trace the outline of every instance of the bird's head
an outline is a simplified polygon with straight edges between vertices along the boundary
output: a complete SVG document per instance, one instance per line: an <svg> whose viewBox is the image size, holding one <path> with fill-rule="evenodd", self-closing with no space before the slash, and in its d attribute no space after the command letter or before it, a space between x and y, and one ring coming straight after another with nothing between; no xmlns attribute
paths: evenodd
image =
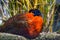
<svg viewBox="0 0 60 40"><path fill-rule="evenodd" d="M36 9L33 9L29 10L29 13L32 13L30 12L34 13L34 16L42 16L41 12L39 11L41 10Z"/></svg>

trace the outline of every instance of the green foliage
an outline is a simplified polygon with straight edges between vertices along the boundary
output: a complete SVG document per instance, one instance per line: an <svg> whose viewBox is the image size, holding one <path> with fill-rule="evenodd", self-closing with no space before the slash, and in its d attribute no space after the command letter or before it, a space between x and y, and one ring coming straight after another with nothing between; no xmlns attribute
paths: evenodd
<svg viewBox="0 0 60 40"><path fill-rule="evenodd" d="M50 16L48 17L47 15L50 15L54 13L55 0L8 0L9 2L8 4L9 6L7 10L8 10L9 13L11 18L11 17L19 13L23 13L24 11L27 11L28 12L30 9L35 9L36 8L39 9L42 12L42 14L44 14L44 18L43 19L44 19L44 25L45 25L45 28L47 26L47 27L50 28L48 27L49 24L48 24L49 20L46 20L49 19ZM51 25L53 24L53 21L51 21L51 20L53 20L53 16L52 19L50 20L51 21ZM6 5L4 4L6 8ZM52 11L50 11L51 9ZM3 2L4 3L4 1ZM23 11L23 10L25 10ZM52 9L53 9L53 10Z"/></svg>

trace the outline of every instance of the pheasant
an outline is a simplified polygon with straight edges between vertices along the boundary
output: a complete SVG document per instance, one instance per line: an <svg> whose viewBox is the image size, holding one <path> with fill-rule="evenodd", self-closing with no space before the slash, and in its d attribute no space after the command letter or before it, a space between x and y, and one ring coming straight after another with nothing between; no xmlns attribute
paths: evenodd
<svg viewBox="0 0 60 40"><path fill-rule="evenodd" d="M0 29L0 32L2 32L14 34L23 36L27 38L32 39L36 38L42 30L43 20L42 16L40 14L36 14L39 13L39 10L35 11L37 10L31 10L28 12L23 14L19 14L12 17L8 19ZM37 11L38 11L38 12L37 13ZM35 12L35 13L34 14L34 12Z"/></svg>

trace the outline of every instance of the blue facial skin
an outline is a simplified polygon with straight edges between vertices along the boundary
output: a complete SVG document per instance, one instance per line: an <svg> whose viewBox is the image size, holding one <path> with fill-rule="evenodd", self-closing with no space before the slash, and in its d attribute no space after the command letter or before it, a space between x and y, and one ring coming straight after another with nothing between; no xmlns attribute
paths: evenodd
<svg viewBox="0 0 60 40"><path fill-rule="evenodd" d="M41 10L36 9L32 9L28 12L30 13L30 12L34 13L34 16L42 16L42 15L40 11Z"/></svg>

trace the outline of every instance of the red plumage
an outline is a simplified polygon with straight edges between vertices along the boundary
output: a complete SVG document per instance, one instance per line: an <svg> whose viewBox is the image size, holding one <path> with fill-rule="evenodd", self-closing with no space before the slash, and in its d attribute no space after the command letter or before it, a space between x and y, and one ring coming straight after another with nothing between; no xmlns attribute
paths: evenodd
<svg viewBox="0 0 60 40"><path fill-rule="evenodd" d="M25 36L27 38L36 38L38 36L42 29L43 21L42 17L40 16L34 16L34 14L32 13L28 13L24 14L19 14L12 17L7 20L3 26L1 30L1 32L5 32L15 34Z"/></svg>

